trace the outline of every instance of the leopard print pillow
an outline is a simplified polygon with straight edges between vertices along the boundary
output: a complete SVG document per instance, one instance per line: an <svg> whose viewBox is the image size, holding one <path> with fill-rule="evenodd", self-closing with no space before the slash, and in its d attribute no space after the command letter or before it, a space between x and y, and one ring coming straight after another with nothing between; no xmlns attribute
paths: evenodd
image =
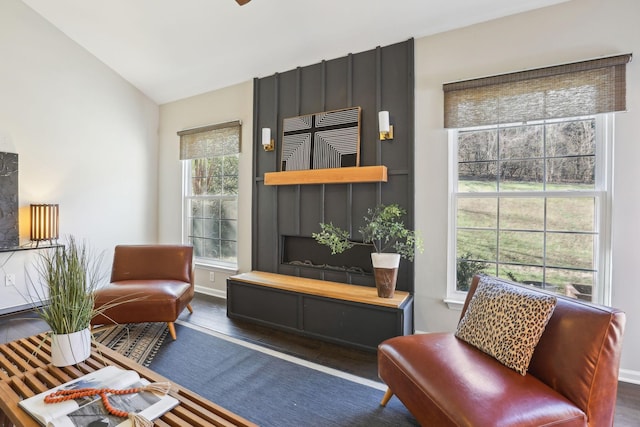
<svg viewBox="0 0 640 427"><path fill-rule="evenodd" d="M481 279L465 313L459 323L455 334L456 336L495 358L503 364L521 374L525 375L535 348L554 310L557 300L554 296L539 293L529 292L525 289L486 276Z"/></svg>

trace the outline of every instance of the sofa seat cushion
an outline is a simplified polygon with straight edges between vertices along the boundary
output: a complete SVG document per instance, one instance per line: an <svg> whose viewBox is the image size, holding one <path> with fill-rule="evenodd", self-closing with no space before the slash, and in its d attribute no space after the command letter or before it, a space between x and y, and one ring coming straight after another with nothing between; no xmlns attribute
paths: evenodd
<svg viewBox="0 0 640 427"><path fill-rule="evenodd" d="M432 333L392 338L382 343L378 350L379 375L422 425L455 426L587 426L586 415L570 401L531 375L522 375L498 362L490 356L449 333Z"/></svg>
<svg viewBox="0 0 640 427"><path fill-rule="evenodd" d="M117 305L105 310L103 314L95 317L91 323L95 324L104 324L115 323L110 319L117 319L118 323L159 322L165 322L174 321L193 297L193 291L190 283L174 280L157 280L127 280L110 283L96 292L96 306L100 307L106 304L116 303Z"/></svg>

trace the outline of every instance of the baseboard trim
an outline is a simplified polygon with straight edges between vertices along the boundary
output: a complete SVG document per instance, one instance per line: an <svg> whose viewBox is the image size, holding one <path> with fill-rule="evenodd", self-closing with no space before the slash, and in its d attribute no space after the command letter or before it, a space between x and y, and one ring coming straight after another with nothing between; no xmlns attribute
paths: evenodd
<svg viewBox="0 0 640 427"><path fill-rule="evenodd" d="M201 286L195 285L194 290L198 293L202 294L216 297L224 299L226 299L226 291L223 291L209 288Z"/></svg>
<svg viewBox="0 0 640 427"><path fill-rule="evenodd" d="M640 371L637 371L625 369L620 369L619 374L619 381L640 385Z"/></svg>

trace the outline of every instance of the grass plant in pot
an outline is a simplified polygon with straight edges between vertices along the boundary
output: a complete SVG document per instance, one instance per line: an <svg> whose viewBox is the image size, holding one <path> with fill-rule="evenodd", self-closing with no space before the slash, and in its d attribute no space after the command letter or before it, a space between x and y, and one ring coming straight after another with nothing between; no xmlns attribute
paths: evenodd
<svg viewBox="0 0 640 427"><path fill-rule="evenodd" d="M382 204L370 209L364 217L365 225L358 230L362 237L362 242L351 240L349 232L329 223L320 223L321 232L311 234L318 243L328 246L333 254L341 253L357 245L367 245L372 246L374 250L371 255L378 297L392 298L395 292L399 263L401 257L413 262L415 253L423 250L422 240L416 232L407 228L402 220L406 214L405 210L397 204L386 205Z"/></svg>
<svg viewBox="0 0 640 427"><path fill-rule="evenodd" d="M38 291L38 286L31 281L39 299L46 302L36 309L40 316L51 328L51 356L53 366L69 366L87 359L90 355L91 341L90 320L96 313L94 306L94 293L104 276L100 268L102 256L94 256L85 243L78 243L74 237L69 237L65 245L43 251L35 262L35 269L39 277L42 290Z"/></svg>

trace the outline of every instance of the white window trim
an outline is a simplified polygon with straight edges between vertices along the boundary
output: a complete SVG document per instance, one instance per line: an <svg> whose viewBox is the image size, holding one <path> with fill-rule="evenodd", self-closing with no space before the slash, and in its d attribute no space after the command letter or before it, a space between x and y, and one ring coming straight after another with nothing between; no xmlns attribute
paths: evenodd
<svg viewBox="0 0 640 427"><path fill-rule="evenodd" d="M612 252L611 223L613 192L613 165L614 123L615 117L613 113L595 115L596 125L596 167L595 178L596 189L589 193L595 196L599 201L596 211L596 222L599 231L598 246L594 252L597 252L601 261L597 273L597 282L599 286L594 287L593 301L605 305L611 305L611 274ZM449 211L447 253L447 292L444 301L450 310L462 310L467 293L456 289L456 263L457 259L456 242L457 219L456 210L456 198L454 187L457 182L458 171L457 152L456 145L458 129L450 129L448 133L448 149L449 165L448 188L448 205ZM571 195L575 193L563 191L562 195ZM482 194L475 193L473 197L482 197ZM491 192L491 198L496 195Z"/></svg>
<svg viewBox="0 0 640 427"><path fill-rule="evenodd" d="M598 290L595 300L602 304L610 306L612 301L612 249L613 245L611 229L613 206L614 180L613 169L615 114L610 113L596 116L596 128L599 132L596 136L596 156L602 156L601 166L597 171L596 179L605 180L607 187L604 192L601 205L602 210L598 213L601 226L601 238L598 240L606 244L600 244L598 249L602 267L598 278L601 284ZM601 140L601 144L597 143Z"/></svg>

